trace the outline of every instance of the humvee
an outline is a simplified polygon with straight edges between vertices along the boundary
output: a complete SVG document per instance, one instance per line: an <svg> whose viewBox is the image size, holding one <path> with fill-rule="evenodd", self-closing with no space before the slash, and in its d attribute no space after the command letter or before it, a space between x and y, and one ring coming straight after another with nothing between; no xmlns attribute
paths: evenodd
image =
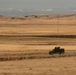
<svg viewBox="0 0 76 75"><path fill-rule="evenodd" d="M50 56L51 55L56 54L61 54L65 53L65 49L64 48L56 47L51 51L49 51Z"/></svg>

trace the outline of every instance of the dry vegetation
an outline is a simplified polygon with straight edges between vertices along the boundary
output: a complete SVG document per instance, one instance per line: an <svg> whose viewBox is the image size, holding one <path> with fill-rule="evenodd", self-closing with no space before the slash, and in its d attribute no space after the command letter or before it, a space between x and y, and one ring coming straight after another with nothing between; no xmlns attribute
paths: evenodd
<svg viewBox="0 0 76 75"><path fill-rule="evenodd" d="M27 24L33 25L31 24L36 25L41 25L39 24L43 25L42 24L46 25L51 24L57 24L57 22L58 18L60 22L58 23L63 24L76 24L76 20L75 22L76 18L76 14L68 15L63 15L65 14L61 15L57 15L53 14L55 15L30 15L17 17L9 17L1 16L0 19L0 24L22 24L20 25L24 24L29 25Z"/></svg>
<svg viewBox="0 0 76 75"><path fill-rule="evenodd" d="M69 57L71 58L67 57L65 58L55 58L47 59L49 58L45 59L33 59L35 60L31 59L29 60L15 61L1 62L0 63L0 75L76 75L76 57Z"/></svg>
<svg viewBox="0 0 76 75"><path fill-rule="evenodd" d="M35 75L76 75L76 14L71 14L67 15L61 14L63 15L59 15L53 14L55 15L30 15L14 17L7 17L0 15L0 75ZM64 48L65 48L66 52L64 55L50 55L47 53L55 47L56 46L60 46ZM58 26L59 24L59 28L58 30ZM24 59L26 60L23 60Z"/></svg>

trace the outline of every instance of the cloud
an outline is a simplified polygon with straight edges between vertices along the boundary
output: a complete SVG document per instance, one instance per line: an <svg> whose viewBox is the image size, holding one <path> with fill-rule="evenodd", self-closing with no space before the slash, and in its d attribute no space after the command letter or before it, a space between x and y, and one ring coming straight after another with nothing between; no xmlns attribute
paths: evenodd
<svg viewBox="0 0 76 75"><path fill-rule="evenodd" d="M73 8L55 8L51 9L53 8L39 10L31 10L27 9L27 10L24 8L25 9L21 8L17 8L9 7L11 8L4 9L0 9L0 14L3 15L23 15L36 14L62 14L71 13L69 14L73 13L71 14L75 13L76 15L76 8L75 7Z"/></svg>
<svg viewBox="0 0 76 75"><path fill-rule="evenodd" d="M15 11L24 12L25 10L26 9L17 8L10 8L6 9L0 9L0 11L1 11L4 12L2 11L9 12Z"/></svg>
<svg viewBox="0 0 76 75"><path fill-rule="evenodd" d="M53 11L53 9L48 9L45 11Z"/></svg>
<svg viewBox="0 0 76 75"><path fill-rule="evenodd" d="M50 8L48 9L42 9L42 11L49 11L47 12L52 11L54 10Z"/></svg>

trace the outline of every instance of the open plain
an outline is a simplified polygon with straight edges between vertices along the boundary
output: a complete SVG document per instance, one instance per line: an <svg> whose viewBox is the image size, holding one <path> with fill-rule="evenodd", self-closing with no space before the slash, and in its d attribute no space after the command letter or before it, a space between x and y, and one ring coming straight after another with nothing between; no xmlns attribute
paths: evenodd
<svg viewBox="0 0 76 75"><path fill-rule="evenodd" d="M6 17L1 15L0 18L0 75L35 75L76 75L76 14L72 14L64 15L66 14L59 15L53 14L51 15L29 15L25 16L11 17ZM64 54L58 55L60 54L53 55L49 55L49 51L53 49L55 46L59 46L63 48L65 48L65 54Z"/></svg>

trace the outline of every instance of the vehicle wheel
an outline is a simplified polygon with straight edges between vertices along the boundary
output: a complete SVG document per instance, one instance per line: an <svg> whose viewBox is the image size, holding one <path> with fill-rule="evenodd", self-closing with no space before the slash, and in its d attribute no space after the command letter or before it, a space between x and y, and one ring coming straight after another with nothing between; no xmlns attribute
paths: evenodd
<svg viewBox="0 0 76 75"><path fill-rule="evenodd" d="M60 51L59 54L62 54Z"/></svg>

